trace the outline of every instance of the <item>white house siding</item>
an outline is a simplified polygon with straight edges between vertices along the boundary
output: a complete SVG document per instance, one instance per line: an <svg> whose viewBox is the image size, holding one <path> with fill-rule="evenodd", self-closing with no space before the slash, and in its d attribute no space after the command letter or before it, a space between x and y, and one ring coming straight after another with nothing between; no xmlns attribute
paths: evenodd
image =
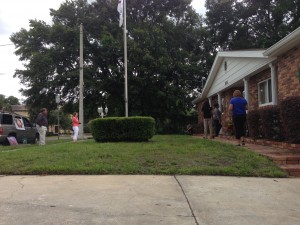
<svg viewBox="0 0 300 225"><path fill-rule="evenodd" d="M207 95L209 97L215 95L219 92L221 92L229 88L234 86L238 82L243 85L243 78L248 77L255 74L259 72L265 68L269 67L268 65L273 59L261 58L224 58L222 63L218 71L209 91ZM225 72L224 64L227 60L227 69Z"/></svg>

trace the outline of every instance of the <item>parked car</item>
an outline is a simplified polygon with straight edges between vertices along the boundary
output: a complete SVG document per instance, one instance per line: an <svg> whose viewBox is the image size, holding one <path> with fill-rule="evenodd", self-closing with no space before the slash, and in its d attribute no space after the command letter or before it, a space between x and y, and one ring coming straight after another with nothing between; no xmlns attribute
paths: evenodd
<svg viewBox="0 0 300 225"><path fill-rule="evenodd" d="M19 143L33 143L33 144L37 143L39 139L39 135L37 130L35 126L30 122L28 118L24 117L24 116L13 113L7 112L0 112L0 144L7 145L9 144L8 137L15 137L16 141Z"/></svg>

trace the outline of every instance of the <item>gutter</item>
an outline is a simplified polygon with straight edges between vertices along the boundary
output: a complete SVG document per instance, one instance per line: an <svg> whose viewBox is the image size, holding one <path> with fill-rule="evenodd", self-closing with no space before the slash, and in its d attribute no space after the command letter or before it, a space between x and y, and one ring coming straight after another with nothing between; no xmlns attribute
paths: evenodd
<svg viewBox="0 0 300 225"><path fill-rule="evenodd" d="M284 38L279 41L269 48L262 54L265 56L277 56L287 51L292 48L298 44L300 44L300 27L298 28Z"/></svg>

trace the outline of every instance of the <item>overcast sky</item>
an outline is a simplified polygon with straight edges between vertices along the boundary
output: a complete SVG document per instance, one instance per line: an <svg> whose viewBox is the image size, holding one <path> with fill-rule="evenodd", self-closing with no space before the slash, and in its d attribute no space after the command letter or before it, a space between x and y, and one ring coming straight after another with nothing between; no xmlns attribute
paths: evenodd
<svg viewBox="0 0 300 225"><path fill-rule="evenodd" d="M0 94L3 94L7 97L11 95L16 97L22 100L22 97L18 90L22 88L19 78L12 78L16 68L17 69L22 69L22 63L18 61L18 57L14 53L15 49L9 38L12 33L20 32L21 28L29 29L29 19L35 19L42 20L48 23L51 23L51 18L49 14L50 12L49 8L58 9L61 3L66 0L6 0L4 1L2 0L0 10ZM193 0L192 5L198 13L203 14L205 13L205 8L204 6L205 0Z"/></svg>

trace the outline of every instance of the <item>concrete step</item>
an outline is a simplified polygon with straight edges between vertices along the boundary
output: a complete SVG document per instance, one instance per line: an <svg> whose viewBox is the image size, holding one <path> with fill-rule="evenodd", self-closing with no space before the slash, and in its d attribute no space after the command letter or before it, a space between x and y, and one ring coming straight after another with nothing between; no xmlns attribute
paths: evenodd
<svg viewBox="0 0 300 225"><path fill-rule="evenodd" d="M280 168L286 171L289 175L290 176L296 177L300 177L300 165L280 165Z"/></svg>

